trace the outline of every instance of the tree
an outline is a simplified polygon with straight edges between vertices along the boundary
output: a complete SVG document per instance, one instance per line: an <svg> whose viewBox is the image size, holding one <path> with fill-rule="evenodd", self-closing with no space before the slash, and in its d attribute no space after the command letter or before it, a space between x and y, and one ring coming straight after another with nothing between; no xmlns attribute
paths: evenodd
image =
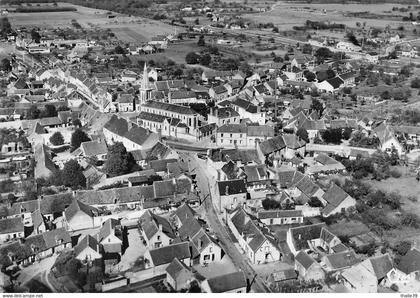
<svg viewBox="0 0 420 298"><path fill-rule="evenodd" d="M189 52L186 56L186 58L185 59L187 64L198 64L199 62L200 56L194 52Z"/></svg>
<svg viewBox="0 0 420 298"><path fill-rule="evenodd" d="M57 116L57 111L55 106L50 104L46 104L44 109L41 113L41 118L49 117L53 117Z"/></svg>
<svg viewBox="0 0 420 298"><path fill-rule="evenodd" d="M160 175L154 174L152 175L150 175L147 180L147 183L150 185L154 185L152 184L156 181L162 181L163 179Z"/></svg>
<svg viewBox="0 0 420 298"><path fill-rule="evenodd" d="M308 203L310 205L308 206L315 207L322 207L323 205L321 201L316 197L311 197Z"/></svg>
<svg viewBox="0 0 420 298"><path fill-rule="evenodd" d="M328 129L322 132L321 135L324 141L328 143L339 144L341 143L342 137L342 133L341 129L337 128L338 129Z"/></svg>
<svg viewBox="0 0 420 298"><path fill-rule="evenodd" d="M313 50L312 46L309 44L304 44L302 47L302 53L307 54L312 54L312 50Z"/></svg>
<svg viewBox="0 0 420 298"><path fill-rule="evenodd" d="M1 70L8 72L12 70L12 67L9 59L5 58L1 60L0 66Z"/></svg>
<svg viewBox="0 0 420 298"><path fill-rule="evenodd" d="M27 118L30 119L38 119L41 113L41 112L37 107L36 105L31 105L31 106L28 112L27 113Z"/></svg>
<svg viewBox="0 0 420 298"><path fill-rule="evenodd" d="M4 18L0 18L0 34L2 38L4 38L8 35L7 34L11 33L11 25L7 17L2 17Z"/></svg>
<svg viewBox="0 0 420 298"><path fill-rule="evenodd" d="M403 215L401 220L401 224L405 226L409 226L414 228L418 228L420 223L420 221L418 217L415 213L407 213Z"/></svg>
<svg viewBox="0 0 420 298"><path fill-rule="evenodd" d="M354 32L348 32L346 35L346 36L349 41L350 42L355 45L357 46L361 46L360 45L357 39L353 33Z"/></svg>
<svg viewBox="0 0 420 298"><path fill-rule="evenodd" d="M194 22L196 24L194 25L199 25L199 20L197 17Z"/></svg>
<svg viewBox="0 0 420 298"><path fill-rule="evenodd" d="M313 98L312 101L311 106L311 110L314 111L318 112L320 118L322 116L324 109L323 103L318 100L319 99Z"/></svg>
<svg viewBox="0 0 420 298"><path fill-rule="evenodd" d="M200 64L204 66L206 66L210 65L211 61L211 55L209 54L205 54L201 56L200 59Z"/></svg>
<svg viewBox="0 0 420 298"><path fill-rule="evenodd" d="M394 246L394 250L401 256L402 256L406 255L409 250L410 252L411 246L411 242L404 240L399 242Z"/></svg>
<svg viewBox="0 0 420 298"><path fill-rule="evenodd" d="M81 143L83 142L90 141L90 139L86 133L82 130L79 128L74 131L71 138L71 150L73 151L78 148L79 148Z"/></svg>
<svg viewBox="0 0 420 298"><path fill-rule="evenodd" d="M332 53L331 52L328 48L322 47L323 48L319 48L315 53L315 56L319 62L323 62L325 59L330 57Z"/></svg>
<svg viewBox="0 0 420 298"><path fill-rule="evenodd" d="M62 134L58 131L56 132L51 136L49 140L50 140L51 144L53 144L55 146L63 145L64 143L64 139Z"/></svg>
<svg viewBox="0 0 420 298"><path fill-rule="evenodd" d="M305 77L308 82L312 82L315 81L316 78L316 74L310 71L306 71L304 74Z"/></svg>
<svg viewBox="0 0 420 298"><path fill-rule="evenodd" d="M118 142L108 148L107 160L105 164L105 170L109 176L116 176L125 174L129 173L132 168L136 163L131 153L129 153L121 142Z"/></svg>
<svg viewBox="0 0 420 298"><path fill-rule="evenodd" d="M86 186L86 178L83 174L83 170L82 168L76 160L72 159L65 163L61 175L62 180L62 184L73 189L81 188Z"/></svg>
<svg viewBox="0 0 420 298"><path fill-rule="evenodd" d="M34 27L31 31L31 36L32 40L36 43L40 43L41 36L40 36L39 32L35 30L35 29Z"/></svg>
<svg viewBox="0 0 420 298"><path fill-rule="evenodd" d="M308 132L303 128L299 128L296 133L296 135L302 139L306 142L309 143L309 141Z"/></svg>
<svg viewBox="0 0 420 298"><path fill-rule="evenodd" d="M200 35L199 39L197 43L197 45L203 47L201 46L205 46L205 40L204 35Z"/></svg>
<svg viewBox="0 0 420 298"><path fill-rule="evenodd" d="M420 78L417 77L415 78L411 81L411 86L412 88L416 88L419 89L420 87Z"/></svg>
<svg viewBox="0 0 420 298"><path fill-rule="evenodd" d="M82 125L81 121L79 120L81 119L75 119L72 121L72 125L76 127L79 127L79 129Z"/></svg>
<svg viewBox="0 0 420 298"><path fill-rule="evenodd" d="M116 54L122 54L120 55L125 54L126 54L126 50L119 45L117 45L114 50Z"/></svg>
<svg viewBox="0 0 420 298"><path fill-rule="evenodd" d="M277 209L280 208L280 203L278 201L268 198L267 198L262 201L262 205L265 210Z"/></svg>

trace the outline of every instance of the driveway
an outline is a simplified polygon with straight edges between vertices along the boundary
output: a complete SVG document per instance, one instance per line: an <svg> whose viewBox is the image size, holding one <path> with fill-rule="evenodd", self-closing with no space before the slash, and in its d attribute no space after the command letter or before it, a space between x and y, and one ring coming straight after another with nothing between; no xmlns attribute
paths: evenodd
<svg viewBox="0 0 420 298"><path fill-rule="evenodd" d="M39 275L45 274L43 273L45 272L49 272L54 264L56 259L58 255L57 254L53 254L53 255L38 262L33 263L33 264L23 268L20 272L20 273L17 279L18 282L23 285L28 282L32 279Z"/></svg>
<svg viewBox="0 0 420 298"><path fill-rule="evenodd" d="M132 268L134 263L140 256L144 256L145 251L146 253L146 248L140 239L140 235L138 229L129 229L128 232L128 243L129 245L124 254L122 255L120 263L118 263L116 267L116 271L124 271L128 270Z"/></svg>

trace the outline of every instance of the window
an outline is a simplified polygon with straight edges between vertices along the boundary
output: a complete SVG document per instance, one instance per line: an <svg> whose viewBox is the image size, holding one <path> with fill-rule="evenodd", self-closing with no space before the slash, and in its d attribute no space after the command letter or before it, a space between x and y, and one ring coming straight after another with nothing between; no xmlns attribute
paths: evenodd
<svg viewBox="0 0 420 298"><path fill-rule="evenodd" d="M223 137L223 133L221 133L221 137Z"/></svg>
<svg viewBox="0 0 420 298"><path fill-rule="evenodd" d="M205 261L210 260L210 255L204 255L204 259Z"/></svg>
<svg viewBox="0 0 420 298"><path fill-rule="evenodd" d="M159 234L157 237L157 240L161 240L159 239L161 238Z"/></svg>
<svg viewBox="0 0 420 298"><path fill-rule="evenodd" d="M230 140L230 144L232 144L232 140Z"/></svg>
<svg viewBox="0 0 420 298"><path fill-rule="evenodd" d="M209 250L209 252L212 252L213 251L213 247L210 247Z"/></svg>
<svg viewBox="0 0 420 298"><path fill-rule="evenodd" d="M230 138L231 137L234 135L230 134Z"/></svg>
<svg viewBox="0 0 420 298"><path fill-rule="evenodd" d="M240 138L242 138L242 134L240 134Z"/></svg>

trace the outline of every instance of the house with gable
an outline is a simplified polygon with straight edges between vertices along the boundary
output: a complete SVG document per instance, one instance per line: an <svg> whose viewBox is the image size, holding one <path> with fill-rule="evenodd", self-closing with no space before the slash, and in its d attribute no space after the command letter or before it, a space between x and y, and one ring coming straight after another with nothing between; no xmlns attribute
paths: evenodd
<svg viewBox="0 0 420 298"><path fill-rule="evenodd" d="M219 275L205 280L201 283L201 287L205 293L246 293L248 285L247 279L244 272L238 271L239 272L234 272L226 274Z"/></svg>
<svg viewBox="0 0 420 298"><path fill-rule="evenodd" d="M146 243L146 247L152 249L167 246L173 243L176 236L168 220L160 216L156 215L147 209L140 218L139 221L139 226L143 238Z"/></svg>
<svg viewBox="0 0 420 298"><path fill-rule="evenodd" d="M406 284L415 281L420 282L420 249L414 247L403 256L401 258L398 264L387 273L387 284L397 284L402 283Z"/></svg>
<svg viewBox="0 0 420 298"><path fill-rule="evenodd" d="M380 150L389 154L391 153L393 149L397 150L399 157L403 154L404 150L403 146L401 144L398 140L392 128L383 121L380 125L373 129L373 131L378 138L379 138L380 144Z"/></svg>
<svg viewBox="0 0 420 298"><path fill-rule="evenodd" d="M122 250L122 229L120 220L109 218L102 225L97 236L99 244L101 244L104 252L107 253L116 253L121 254Z"/></svg>
<svg viewBox="0 0 420 298"><path fill-rule="evenodd" d="M224 212L225 209L233 209L244 204L247 199L247 190L245 181L242 179L238 179L236 180L218 181L216 185L216 192L218 201L216 206L220 212Z"/></svg>
<svg viewBox="0 0 420 298"><path fill-rule="evenodd" d="M331 187L323 194L322 198L326 203L322 211L323 216L326 217L344 212L350 208L354 208L356 205L356 200L346 193L342 188L338 186L334 183L332 183Z"/></svg>
<svg viewBox="0 0 420 298"><path fill-rule="evenodd" d="M317 224L308 225L292 228L288 228L286 240L288 245L292 253L295 255L302 250L308 251L310 250L315 251L317 247L322 247L326 252L333 253L336 246L341 244L341 242L337 236L328 231L327 227L325 223L319 223Z"/></svg>
<svg viewBox="0 0 420 298"><path fill-rule="evenodd" d="M276 242L276 240L267 227L266 227L255 218L245 212L243 208L239 207L230 214L226 215L228 216L227 222L230 229L239 242L239 244L244 251L250 261L254 264L260 264L278 261L282 258L282 252Z"/></svg>
<svg viewBox="0 0 420 298"><path fill-rule="evenodd" d="M166 280L171 287L176 291L180 291L181 290L189 287L189 285L195 278L189 267L188 267L182 262L178 258L174 258L170 265L166 269Z"/></svg>
<svg viewBox="0 0 420 298"><path fill-rule="evenodd" d="M85 237L80 240L78 244L74 247L75 258L81 261L82 262L91 262L100 259L102 259L102 255L100 251L100 246L96 238L90 235L86 235Z"/></svg>
<svg viewBox="0 0 420 298"><path fill-rule="evenodd" d="M325 273L322 268L320 264L311 256L307 254L304 250L300 250L294 258L295 262L295 271L297 271L299 279L306 281L322 281L325 277Z"/></svg>
<svg viewBox="0 0 420 298"><path fill-rule="evenodd" d="M149 249L145 252L144 256L146 267L146 269L152 268L153 272L156 274L163 274L168 266L170 265L175 258L182 262L187 266L191 266L191 255L189 242L185 241L153 249Z"/></svg>
<svg viewBox="0 0 420 298"><path fill-rule="evenodd" d="M81 230L95 227L95 223L94 218L98 214L98 210L95 208L87 205L83 203L76 199L73 199L73 201L65 210L64 214L66 222L67 228L74 231L77 230Z"/></svg>

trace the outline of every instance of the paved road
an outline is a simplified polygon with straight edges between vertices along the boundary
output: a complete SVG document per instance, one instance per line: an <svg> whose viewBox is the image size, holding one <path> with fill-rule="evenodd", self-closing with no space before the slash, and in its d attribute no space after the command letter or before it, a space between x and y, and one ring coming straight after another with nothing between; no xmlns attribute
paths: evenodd
<svg viewBox="0 0 420 298"><path fill-rule="evenodd" d="M182 154L182 157L190 163L190 168L195 170L197 183L200 193L201 200L205 199L204 204L206 212L207 222L220 241L222 247L231 259L234 265L246 274L249 281L252 281L256 274L248 262L246 257L241 254L238 250L226 229L225 225L221 221L215 210L212 200L212 190L210 186L209 177L202 163L195 154ZM260 293L271 292L269 288L265 284L261 278L257 275L253 284L252 285L252 289L256 292Z"/></svg>

